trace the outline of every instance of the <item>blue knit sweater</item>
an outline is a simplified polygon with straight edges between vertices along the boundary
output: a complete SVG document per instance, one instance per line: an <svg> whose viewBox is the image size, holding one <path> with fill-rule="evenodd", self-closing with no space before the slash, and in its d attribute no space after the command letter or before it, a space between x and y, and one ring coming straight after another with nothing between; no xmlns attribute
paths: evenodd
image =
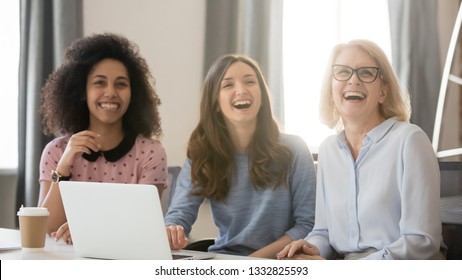
<svg viewBox="0 0 462 280"><path fill-rule="evenodd" d="M235 154L236 170L231 179L232 184L226 202L210 201L214 222L219 230L219 235L209 250L213 252L238 255L248 255L261 248L275 241L286 234L294 240L303 239L311 231L314 224L315 210L315 190L316 180L315 169L312 156L306 144L300 137L281 133L280 140L290 148L294 156L288 180L288 188L283 186L276 188L256 188L252 185L249 173L248 158L247 154ZM197 217L199 207L203 201L202 197L195 196L190 194L192 187L190 174L191 170L191 162L186 160L179 176L173 199L166 216L165 221L167 225L172 224L183 225L188 236Z"/></svg>

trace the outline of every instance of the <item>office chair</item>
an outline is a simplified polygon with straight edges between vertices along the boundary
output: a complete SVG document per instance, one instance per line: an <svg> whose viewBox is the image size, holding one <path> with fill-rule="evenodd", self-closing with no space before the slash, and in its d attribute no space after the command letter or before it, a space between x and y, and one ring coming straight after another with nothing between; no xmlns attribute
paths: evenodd
<svg viewBox="0 0 462 280"><path fill-rule="evenodd" d="M164 217L166 214L172 198L173 196L173 192L172 190L176 184L177 178L181 170L181 167L177 166L168 166L168 181L169 183L166 189L162 192L161 201L161 205Z"/></svg>
<svg viewBox="0 0 462 280"><path fill-rule="evenodd" d="M440 209L441 213L443 241L448 248L447 253L447 259L454 260L452 259L462 260L462 162L446 162L440 161L439 163L441 178L441 186Z"/></svg>
<svg viewBox="0 0 462 280"><path fill-rule="evenodd" d="M215 243L214 239L210 238L205 238L191 243L187 245L184 249L188 250L192 250L197 251L207 252L209 247L215 244Z"/></svg>
<svg viewBox="0 0 462 280"><path fill-rule="evenodd" d="M169 181L169 190L168 205L170 205L172 199L174 194L175 189L178 176L181 170L181 167L179 166L170 166L168 167Z"/></svg>

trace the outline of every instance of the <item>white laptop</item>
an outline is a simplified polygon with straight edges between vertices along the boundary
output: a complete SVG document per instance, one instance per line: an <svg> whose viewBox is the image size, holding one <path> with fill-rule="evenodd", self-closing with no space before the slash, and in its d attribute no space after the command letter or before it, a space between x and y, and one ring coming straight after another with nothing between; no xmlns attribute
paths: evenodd
<svg viewBox="0 0 462 280"><path fill-rule="evenodd" d="M140 259L161 260L184 259L204 259L213 258L216 254L205 252L180 250L172 253L169 246L159 197L157 188L152 185L105 183L68 181L61 181L59 185L63 203L72 237L75 253L79 256L83 257L107 259Z"/></svg>

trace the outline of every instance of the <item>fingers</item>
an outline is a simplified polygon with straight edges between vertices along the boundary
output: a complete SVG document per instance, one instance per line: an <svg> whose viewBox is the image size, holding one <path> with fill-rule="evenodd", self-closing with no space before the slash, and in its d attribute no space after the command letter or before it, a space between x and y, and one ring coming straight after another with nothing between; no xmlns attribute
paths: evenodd
<svg viewBox="0 0 462 280"><path fill-rule="evenodd" d="M315 246L307 242L307 243L303 245L302 249L303 253L310 255L320 255L319 249Z"/></svg>
<svg viewBox="0 0 462 280"><path fill-rule="evenodd" d="M287 257L291 257L302 249L303 245L307 244L307 242L305 240L301 239L300 240L294 241L292 242L288 252L287 255Z"/></svg>
<svg viewBox="0 0 462 280"><path fill-rule="evenodd" d="M100 150L101 146L97 140L102 136L92 131L87 130L76 133L71 136L61 159L58 165L61 169L60 170L65 172L71 165L73 161L74 156L79 153L85 153L90 154L92 150L96 152Z"/></svg>
<svg viewBox="0 0 462 280"><path fill-rule="evenodd" d="M89 150L98 151L99 151L101 147L99 143L98 143L96 139L100 137L100 135L96 133L91 131L85 130L72 135L69 141L68 146L69 147L76 152L84 152L88 153L92 152Z"/></svg>
<svg viewBox="0 0 462 280"><path fill-rule="evenodd" d="M321 256L317 255L298 254L294 254L292 257L288 258L288 257L283 259L286 260L323 260L323 258Z"/></svg>
<svg viewBox="0 0 462 280"><path fill-rule="evenodd" d="M311 246L317 249L317 248L313 246L306 241L302 239L300 239L292 242L284 247L284 249L282 250L276 255L278 259L282 259L291 258L296 254L301 253L305 253L304 248L303 250L304 246L308 246L307 247ZM314 249L310 248L312 252L313 250Z"/></svg>
<svg viewBox="0 0 462 280"><path fill-rule="evenodd" d="M170 226L166 226L167 235L168 237L170 246L172 250L178 250L183 248L188 244L188 240L186 236L185 237L184 228L180 225L168 225Z"/></svg>
<svg viewBox="0 0 462 280"><path fill-rule="evenodd" d="M56 242L60 240L61 238L65 243L70 244L72 244L72 240L68 224L67 222L61 226L56 232L51 233L51 235L55 240Z"/></svg>
<svg viewBox="0 0 462 280"><path fill-rule="evenodd" d="M290 244L286 245L280 252L276 254L277 259L282 259L286 258L291 246L291 242Z"/></svg>

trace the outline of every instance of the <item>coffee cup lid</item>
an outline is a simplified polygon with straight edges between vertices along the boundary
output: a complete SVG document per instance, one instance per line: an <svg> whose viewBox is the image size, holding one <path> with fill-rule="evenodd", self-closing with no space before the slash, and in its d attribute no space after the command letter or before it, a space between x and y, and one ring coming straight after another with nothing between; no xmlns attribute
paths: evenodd
<svg viewBox="0 0 462 280"><path fill-rule="evenodd" d="M48 209L44 207L25 207L21 206L21 207L17 213L18 216L48 216L49 214Z"/></svg>

